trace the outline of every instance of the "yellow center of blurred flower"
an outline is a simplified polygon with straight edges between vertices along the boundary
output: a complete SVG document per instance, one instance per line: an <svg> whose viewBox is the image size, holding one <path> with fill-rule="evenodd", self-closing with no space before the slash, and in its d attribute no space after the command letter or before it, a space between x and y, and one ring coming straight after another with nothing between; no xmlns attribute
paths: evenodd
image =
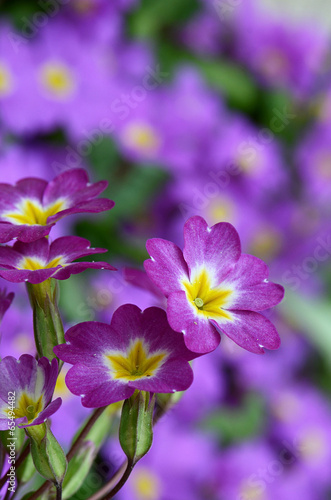
<svg viewBox="0 0 331 500"><path fill-rule="evenodd" d="M264 76L268 78L272 78L276 79L276 83L282 81L287 74L289 69L289 62L284 53L280 51L275 48L270 48L272 49L267 50L263 56L260 61L260 69Z"/></svg>
<svg viewBox="0 0 331 500"><path fill-rule="evenodd" d="M158 351L152 354L149 353L149 348L143 339L136 339L130 346L126 352L116 351L106 355L107 364L111 369L113 378L117 380L127 381L131 381L143 378L147 378L155 376L157 372L166 360L168 353L164 351Z"/></svg>
<svg viewBox="0 0 331 500"><path fill-rule="evenodd" d="M222 308L228 303L228 298L232 292L231 290L225 290L219 287L215 288L211 288L211 279L206 269L203 269L197 276L190 281L186 279L182 281L186 294L188 300L195 310L195 312L207 318L215 319L224 318L230 320L232 319L230 314Z"/></svg>
<svg viewBox="0 0 331 500"><path fill-rule="evenodd" d="M12 211L3 213L2 217L13 224L20 225L46 225L48 217L50 217L65 209L66 208L66 204L64 200L58 200L52 204L44 208L38 201L34 200L26 199L17 206L17 211Z"/></svg>
<svg viewBox="0 0 331 500"><path fill-rule="evenodd" d="M250 248L251 253L262 259L266 260L270 260L277 255L281 248L283 242L281 233L275 229L271 227L265 227L258 230L255 234L251 243Z"/></svg>
<svg viewBox="0 0 331 500"><path fill-rule="evenodd" d="M14 409L14 418L20 418L27 417L29 424L33 421L43 409L43 398L41 395L37 401L32 397L26 393L22 393L22 394L17 402L17 406ZM8 412L12 410L7 410Z"/></svg>
<svg viewBox="0 0 331 500"><path fill-rule="evenodd" d="M47 63L42 66L40 73L41 82L44 88L54 97L62 99L68 97L72 94L75 87L75 83L74 78L69 68L61 63Z"/></svg>
<svg viewBox="0 0 331 500"><path fill-rule="evenodd" d="M263 491L260 486L251 485L247 483L244 483L241 488L240 492L240 496L239 494L241 500L265 500L265 495Z"/></svg>
<svg viewBox="0 0 331 500"><path fill-rule="evenodd" d="M64 264L61 256L60 256L47 263L35 257L25 257L18 263L17 268L21 270L31 270L35 271L35 270L55 268L58 266L64 266Z"/></svg>
<svg viewBox="0 0 331 500"><path fill-rule="evenodd" d="M299 399L293 394L289 393L285 393L276 399L272 407L274 415L279 419L285 422L289 422L293 421L300 416L300 411L302 411Z"/></svg>
<svg viewBox="0 0 331 500"><path fill-rule="evenodd" d="M261 156L255 148L254 153L250 148L250 151L246 153L241 153L237 155L236 159L236 163L244 174L254 174L261 163Z"/></svg>
<svg viewBox="0 0 331 500"><path fill-rule="evenodd" d="M33 340L29 334L27 333L21 333L17 335L16 335L13 341L13 346L18 350L21 352L33 352L35 348L35 344Z"/></svg>
<svg viewBox="0 0 331 500"><path fill-rule="evenodd" d="M160 482L157 476L153 473L146 469L139 469L133 477L132 479L133 487L137 497L137 500L159 500L161 492L161 487Z"/></svg>
<svg viewBox="0 0 331 500"><path fill-rule="evenodd" d="M92 0L74 0L73 5L74 9L79 12L82 13L87 13L92 10L93 10L95 6Z"/></svg>
<svg viewBox="0 0 331 500"><path fill-rule="evenodd" d="M326 453L328 449L328 445L324 435L322 435L319 430L312 430L300 439L298 447L302 457L308 460L321 459Z"/></svg>
<svg viewBox="0 0 331 500"><path fill-rule="evenodd" d="M221 220L227 222L232 222L235 210L235 205L229 200L216 200L212 202L208 211L208 215L209 215L208 219L211 219L210 224L213 225Z"/></svg>
<svg viewBox="0 0 331 500"><path fill-rule="evenodd" d="M12 78L10 73L7 67L2 63L0 63L0 98L9 95L12 89Z"/></svg>
<svg viewBox="0 0 331 500"><path fill-rule="evenodd" d="M160 144L160 139L152 128L147 124L130 124L125 130L123 134L124 143L128 146L136 149L145 153L151 153L157 150Z"/></svg>
<svg viewBox="0 0 331 500"><path fill-rule="evenodd" d="M324 178L330 181L331 177L331 153L327 152L326 152L322 154L319 157L316 162L317 172Z"/></svg>

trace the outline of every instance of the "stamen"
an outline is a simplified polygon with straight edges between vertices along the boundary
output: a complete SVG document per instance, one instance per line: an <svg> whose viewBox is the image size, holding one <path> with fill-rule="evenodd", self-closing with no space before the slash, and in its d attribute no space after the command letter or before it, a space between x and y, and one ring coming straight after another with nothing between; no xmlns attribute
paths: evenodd
<svg viewBox="0 0 331 500"><path fill-rule="evenodd" d="M200 298L199 297L195 299L194 302L196 306L200 309L203 307L204 303L204 301Z"/></svg>

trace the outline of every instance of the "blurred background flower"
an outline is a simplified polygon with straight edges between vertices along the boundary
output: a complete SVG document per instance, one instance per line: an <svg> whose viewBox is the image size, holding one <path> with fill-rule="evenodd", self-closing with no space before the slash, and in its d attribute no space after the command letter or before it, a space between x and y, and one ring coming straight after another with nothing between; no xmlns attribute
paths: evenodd
<svg viewBox="0 0 331 500"><path fill-rule="evenodd" d="M274 311L264 313L277 327L283 341L280 349L260 356L248 353L223 337L219 350L193 362L194 384L155 429L154 446L117 498L135 500L326 500L331 498L331 456L329 444L331 433L331 264L331 76L330 65L331 11L327 2L256 0L116 0L43 0L38 1L6 0L1 1L0 42L0 181L13 183L23 177L42 177L48 181L64 171L84 167L93 183L105 178L110 183L105 195L117 204L108 214L77 215L58 224L52 238L72 233L88 239L95 246L109 248L108 262L120 269L119 273L88 272L61 283L61 307L67 327L83 321L109 321L115 308L130 301L142 308L166 305L152 287L143 289L139 274L122 272L122 266L140 269L147 256L145 241L153 236L168 239L182 247L182 227L188 217L199 214L211 225L224 220L234 224L240 235L244 252L253 254L269 263L270 279L286 287L285 301ZM15 299L1 322L0 356L35 354L31 317L22 285L9 284L7 292L15 292ZM75 428L89 412L68 391L61 376L55 391L64 404L52 418L56 435L67 450ZM74 499L86 500L122 462L114 424L114 435L99 453L91 473Z"/></svg>

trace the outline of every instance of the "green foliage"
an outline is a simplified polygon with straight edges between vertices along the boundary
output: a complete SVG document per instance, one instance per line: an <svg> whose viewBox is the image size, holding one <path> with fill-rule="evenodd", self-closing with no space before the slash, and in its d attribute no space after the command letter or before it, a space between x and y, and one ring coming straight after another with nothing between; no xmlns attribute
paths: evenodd
<svg viewBox="0 0 331 500"><path fill-rule="evenodd" d="M240 406L230 407L224 407L212 413L203 420L201 424L201 428L206 431L214 433L222 443L229 444L251 438L256 435L261 434L265 421L265 408L263 398L255 393L250 393L245 398Z"/></svg>

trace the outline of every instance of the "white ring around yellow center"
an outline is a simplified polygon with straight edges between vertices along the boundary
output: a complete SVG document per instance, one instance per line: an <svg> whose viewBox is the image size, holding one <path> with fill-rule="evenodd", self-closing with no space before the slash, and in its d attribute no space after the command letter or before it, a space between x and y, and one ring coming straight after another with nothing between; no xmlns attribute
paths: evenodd
<svg viewBox="0 0 331 500"><path fill-rule="evenodd" d="M4 97L8 95L12 92L13 86L13 81L11 73L7 67L7 66L0 62L0 97Z"/></svg>
<svg viewBox="0 0 331 500"><path fill-rule="evenodd" d="M206 269L202 269L191 281L185 278L182 282L183 287L186 293L187 298L190 304L194 309L195 313L211 319L219 319L221 318L229 320L233 319L230 312L222 308L228 304L228 300L233 290L225 289L220 287L214 288L211 286L212 281Z"/></svg>
<svg viewBox="0 0 331 500"><path fill-rule="evenodd" d="M71 69L62 63L54 62L48 62L43 65L40 70L40 80L43 87L49 95L58 99L65 99L69 97L73 94L76 84L75 79L72 73Z"/></svg>
<svg viewBox="0 0 331 500"><path fill-rule="evenodd" d="M152 127L148 124L130 123L126 128L123 133L124 142L127 146L132 147L140 151L147 153L151 153L157 150L160 144L160 138Z"/></svg>
<svg viewBox="0 0 331 500"><path fill-rule="evenodd" d="M1 218L16 225L46 225L48 218L67 208L66 201L63 199L59 199L55 202L45 207L41 205L39 201L31 199L25 199L18 204L14 210L11 210L2 214Z"/></svg>
<svg viewBox="0 0 331 500"><path fill-rule="evenodd" d="M62 256L59 256L48 262L43 261L43 260L36 257L26 257L22 258L20 262L17 264L17 268L21 270L31 270L33 271L43 269L48 269L55 268L59 266L65 267L65 264Z"/></svg>

